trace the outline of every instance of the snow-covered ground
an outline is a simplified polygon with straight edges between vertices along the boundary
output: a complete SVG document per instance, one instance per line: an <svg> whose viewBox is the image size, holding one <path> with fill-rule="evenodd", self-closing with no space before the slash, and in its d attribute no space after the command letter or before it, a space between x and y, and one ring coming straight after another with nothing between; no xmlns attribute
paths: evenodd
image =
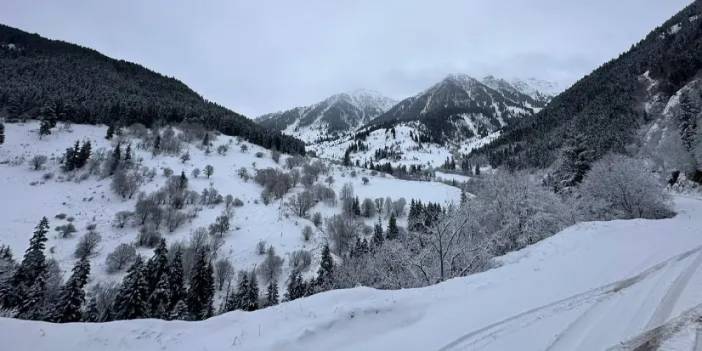
<svg viewBox="0 0 702 351"><path fill-rule="evenodd" d="M136 239L138 227L128 225L121 230L112 225L115 213L122 210L133 210L137 199L123 200L110 189L110 180L92 176L79 182L65 180L58 161L65 150L77 140L90 140L94 150L104 148L110 153L113 147L105 138L106 126L73 125L71 132L55 129L53 133L40 140L37 135L38 122L23 124L6 124L6 139L0 150L0 244L9 245L16 257L21 258L35 227L43 215L49 219L51 227L67 224L67 220L55 218L59 213L74 218L72 222L78 230L71 238L63 239L52 229L47 244L48 256L56 259L67 276L75 260L73 254L76 244L83 235L88 224L95 223L102 239L97 255L91 259L91 284L105 280L120 280L121 274L106 274L105 258L119 243L131 243ZM230 194L244 202L244 207L236 207L232 223L232 229L227 235L219 257L229 257L236 270L250 270L264 259L256 251L256 244L261 240L274 247L277 253L285 260L281 280L286 279L289 269L287 262L289 253L301 249L310 250L314 257L310 273L316 272L321 247L326 238L318 229L310 242L305 242L301 234L304 225L314 226L311 221L289 214L283 204L292 194L303 190L300 184L284 199L275 201L267 206L261 201L262 188L252 180L245 182L237 175L237 170L244 166L252 177L257 169L281 166L287 156L282 155L279 166L271 159L269 150L244 142L249 148L243 153L235 138L220 136L216 139L210 155L192 145L186 145L192 159L183 164L177 156L154 156L149 152L134 149L143 164L156 168L158 173L152 182L143 185L140 190L148 192L156 190L164 184L167 178L162 175L162 168L169 167L178 175L182 170L189 178L189 188L198 192L212 185L223 195ZM338 194L344 183L352 183L359 199L384 197L414 199L442 203L460 201L460 189L439 183L405 181L386 176L371 176L367 170L355 169L358 175L352 178L350 169L333 165L331 174L336 181L331 185ZM213 223L223 210L223 204L212 207L205 206L192 223L186 223L171 233L163 232L168 243L189 240L192 230ZM28 161L37 154L48 156L49 160L41 171L32 171ZM203 169L208 163L214 167L214 173L209 179L203 175L194 179L190 175L193 168ZM319 203L309 213L318 211L327 216L340 212L339 206L332 207ZM230 138L232 143L227 154L223 156L214 151L221 144L229 145ZM151 249L142 248L138 251L147 258L152 255ZM43 175L53 171L54 178L43 181ZM368 185L363 184L362 177L368 177ZM17 166L16 161L23 158L23 163ZM368 223L375 223L378 219L370 219ZM257 152L263 153L263 157L256 157ZM281 293L285 284L280 284Z"/></svg>
<svg viewBox="0 0 702 351"><path fill-rule="evenodd" d="M447 159L455 157L457 153L468 154L473 150L492 141L499 135L499 131L490 134L483 138L475 137L463 140L454 145L441 145L434 143L419 143L413 140L411 136L421 134L422 128L418 122L408 122L399 124L394 127L395 132L394 136L390 129L382 128L372 131L363 142L368 146L368 150L351 153L350 157L352 162L358 161L362 165L366 162L372 162L376 164L389 162L394 167L401 165L418 165L427 168L437 168L442 166ZM333 160L342 160L346 150L354 141L352 134L345 137L330 141L308 145L308 149L313 150L320 157ZM378 160L374 156L376 150L383 150L386 149L398 157L390 157Z"/></svg>
<svg viewBox="0 0 702 351"><path fill-rule="evenodd" d="M90 324L79 323L60 325L0 318L0 340L11 340L15 350L304 350L601 350L611 347L626 347L622 342L636 339L646 331L671 322L699 304L702 298L702 199L676 195L674 202L678 215L670 220L635 220L580 223L534 245L500 258L501 266L486 272L424 288L386 291L363 288L331 291L254 312L236 311L198 322L146 320ZM696 330L691 327L676 330L664 343L678 350L693 350Z"/></svg>

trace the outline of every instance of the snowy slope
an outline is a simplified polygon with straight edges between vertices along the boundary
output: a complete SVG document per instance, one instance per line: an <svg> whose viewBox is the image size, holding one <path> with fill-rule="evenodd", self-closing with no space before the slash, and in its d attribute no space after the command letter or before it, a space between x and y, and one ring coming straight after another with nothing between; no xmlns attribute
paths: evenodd
<svg viewBox="0 0 702 351"><path fill-rule="evenodd" d="M268 114L260 116L256 120L259 124L298 138L308 143L312 143L321 139L334 138L354 130L388 110L397 102L392 99L386 97L375 91L363 90L356 90L351 92L334 95L316 104Z"/></svg>
<svg viewBox="0 0 702 351"><path fill-rule="evenodd" d="M199 322L145 320L112 322L104 324L53 324L0 318L0 340L12 340L14 348L20 350L132 350L381 350L603 350L638 337L648 330L670 321L702 302L702 268L702 199L678 196L674 199L678 215L672 219L595 222L577 224L546 240L500 258L502 266L480 274L451 280L431 287L393 291L382 291L366 288L331 291L250 313L237 311ZM679 350L692 350L689 328L679 332L665 342Z"/></svg>
<svg viewBox="0 0 702 351"><path fill-rule="evenodd" d="M9 245L16 257L21 258L32 232L42 216L48 217L52 229L47 243L47 256L56 259L67 277L74 262L73 253L76 244L83 235L88 224L95 223L102 238L98 254L91 259L92 269L91 284L106 280L120 280L121 274L106 274L105 258L119 243L131 243L136 239L138 227L128 225L122 230L111 225L115 213L122 210L133 210L137 199L124 200L110 190L110 178L103 179L93 176L81 181L67 180L59 168L58 160L63 152L77 140L91 140L94 150L113 148L111 142L105 139L106 127L73 125L71 132L55 129L53 133L39 141L37 136L38 122L24 124L5 124L6 141L0 148L0 244ZM282 200L276 200L266 207L261 200L262 187L252 180L245 182L236 174L242 166L253 176L258 168L281 167L286 156L281 157L281 165L275 164L267 150L240 140L241 145L248 145L248 151L242 152L236 138L220 136L214 142L213 151L219 145L228 145L231 139L230 151L224 156L213 152L209 155L192 145L187 145L192 159L183 165L177 156L154 155L137 149L135 158L142 158L142 164L157 168L158 173L152 182L143 185L140 190L150 192L162 187L167 178L161 175L161 168L169 167L177 174L184 170L189 179L189 188L199 192L212 185L223 195L230 194L242 200L245 206L235 208L231 230L219 255L230 258L236 270L250 270L264 259L256 253L256 244L264 239L285 261L281 281L286 279L289 269L287 262L288 254L301 248L313 252L313 263L308 273L314 273L318 264L320 249L326 238L318 230L309 243L302 239L301 230L306 225L314 226L311 221L291 215L282 204L293 194L304 190L300 184ZM333 166L330 174L336 180L331 186L338 194L344 183L352 183L359 199L383 197L414 199L443 203L460 201L460 189L439 183L405 181L386 176L371 176L367 170L356 169L358 175L351 178L351 169ZM167 242L188 241L194 228L210 225L221 214L223 205L211 207L205 206L196 218L172 232L162 231ZM73 223L78 230L71 238L63 239L52 228L69 222L54 217L62 213L74 218ZM42 171L33 171L27 162L36 154L48 155L49 161ZM193 178L189 175L193 168L203 169L207 164L214 165L214 173L209 180L204 176ZM340 212L340 208L319 203L309 213L320 211L325 217ZM138 249L145 258L152 255L152 249ZM53 179L42 180L45 173L54 173ZM363 175L371 180L366 186L362 181ZM378 219L367 219L371 225ZM399 223L404 226L404 217Z"/></svg>

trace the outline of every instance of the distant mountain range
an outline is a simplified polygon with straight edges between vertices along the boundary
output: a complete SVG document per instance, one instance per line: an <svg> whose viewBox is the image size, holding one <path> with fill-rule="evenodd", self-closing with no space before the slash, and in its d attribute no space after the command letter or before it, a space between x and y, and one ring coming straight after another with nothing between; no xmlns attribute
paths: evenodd
<svg viewBox="0 0 702 351"><path fill-rule="evenodd" d="M483 137L502 128L521 118L532 115L545 107L552 96L523 81L519 81L515 84L490 76L481 80L462 74L452 74L423 92L403 100L371 122L369 128L376 126L387 127L401 122L418 121L426 127L426 134L431 142L442 143L447 139Z"/></svg>
<svg viewBox="0 0 702 351"><path fill-rule="evenodd" d="M316 104L263 115L255 119L257 122L264 126L296 137L309 143L322 139L338 137L369 122L391 108L397 101L384 96L377 92L366 90L357 90L352 92L337 94L327 98Z"/></svg>
<svg viewBox="0 0 702 351"><path fill-rule="evenodd" d="M519 118L531 115L544 107L558 88L556 84L534 79L508 81L490 76L480 80L461 74L452 74L428 89L399 102L375 92L362 90L334 95L316 104L260 116L255 120L264 126L296 137L310 144L336 139L356 131L390 126L401 122L418 121L425 126L426 135L433 141L443 142L445 138L483 136L500 129Z"/></svg>

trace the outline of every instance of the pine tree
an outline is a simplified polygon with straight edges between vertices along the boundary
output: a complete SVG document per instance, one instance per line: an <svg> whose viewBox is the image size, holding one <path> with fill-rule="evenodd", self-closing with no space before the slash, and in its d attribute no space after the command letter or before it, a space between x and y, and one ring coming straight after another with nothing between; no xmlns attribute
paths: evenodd
<svg viewBox="0 0 702 351"><path fill-rule="evenodd" d="M188 179L186 176L184 171L182 171L179 180L179 186L178 186L180 190L185 190L187 187L188 183Z"/></svg>
<svg viewBox="0 0 702 351"><path fill-rule="evenodd" d="M121 143L118 142L113 152L111 161L110 170L110 175L112 175L115 173L121 162Z"/></svg>
<svg viewBox="0 0 702 351"><path fill-rule="evenodd" d="M381 246L384 241L384 236L381 219L379 215L378 217L378 221L379 222L374 225L374 233L372 241L375 246Z"/></svg>
<svg viewBox="0 0 702 351"><path fill-rule="evenodd" d="M245 311L256 311L259 307L258 301L259 297L259 290L257 278L255 270L253 269L249 275L250 277L248 289L246 293L246 301L247 305L243 307Z"/></svg>
<svg viewBox="0 0 702 351"><path fill-rule="evenodd" d="M477 176L481 175L480 174L480 168L479 164L477 164L475 165L474 174Z"/></svg>
<svg viewBox="0 0 702 351"><path fill-rule="evenodd" d="M160 152L161 137L159 133L157 132L154 142L153 147L153 154L156 155Z"/></svg>
<svg viewBox="0 0 702 351"><path fill-rule="evenodd" d="M150 313L149 315L154 318L169 318L170 314L170 305L171 303L169 294L170 290L169 280L167 274L162 274L160 279L157 285L149 297L147 302Z"/></svg>
<svg viewBox="0 0 702 351"><path fill-rule="evenodd" d="M206 147L210 146L210 138L209 133L205 133L205 135L202 142L202 145Z"/></svg>
<svg viewBox="0 0 702 351"><path fill-rule="evenodd" d="M147 294L150 295L156 287L161 279L161 275L168 275L169 266L168 257L168 252L165 239L161 239L159 243L154 250L154 255L147 261L145 272L145 276L148 286Z"/></svg>
<svg viewBox="0 0 702 351"><path fill-rule="evenodd" d="M59 301L55 306L52 314L51 321L59 323L74 322L80 321L82 316L81 310L85 300L85 293L84 288L87 283L90 270L90 263L87 257L83 256L74 266L72 275L62 288L59 297Z"/></svg>
<svg viewBox="0 0 702 351"><path fill-rule="evenodd" d="M388 223L387 234L387 238L388 240L392 240L396 239L399 235L399 230L396 223L396 218L394 213L393 213L390 218Z"/></svg>
<svg viewBox="0 0 702 351"><path fill-rule="evenodd" d="M92 150L91 149L91 145L90 141L85 141L82 145L80 149L77 154L77 158L75 164L75 168L82 168L87 162L91 155Z"/></svg>
<svg viewBox="0 0 702 351"><path fill-rule="evenodd" d="M147 284L144 276L142 259L138 256L135 262L129 269L115 298L113 310L115 319L119 320L144 318L147 314L146 294L147 290Z"/></svg>
<svg viewBox="0 0 702 351"><path fill-rule="evenodd" d="M198 255L196 262L194 263L192 276L189 289L187 295L186 300L191 317L195 319L206 319L212 308L212 301L214 294L214 287L213 268L207 257L206 252L202 251Z"/></svg>
<svg viewBox="0 0 702 351"><path fill-rule="evenodd" d="M93 294L90 298L82 315L81 321L86 322L101 322L100 313L98 307L97 297Z"/></svg>
<svg viewBox="0 0 702 351"><path fill-rule="evenodd" d="M41 140L43 136L50 135L52 126L50 121L47 119L42 119L40 123L39 134L39 139Z"/></svg>
<svg viewBox="0 0 702 351"><path fill-rule="evenodd" d="M7 284L3 284L2 292L0 290L0 301L2 305L8 308L16 307L25 302L25 298L29 289L35 284L35 280L40 276L45 274L47 269L46 258L44 254L45 243L47 239L46 235L49 229L49 223L47 218L43 217L35 229L28 248L22 261Z"/></svg>
<svg viewBox="0 0 702 351"><path fill-rule="evenodd" d="M105 139L110 140L112 139L114 135L115 129L113 124L109 124L107 129Z"/></svg>
<svg viewBox="0 0 702 351"><path fill-rule="evenodd" d="M40 274L35 280L33 284L32 284L22 302L18 308L16 318L32 320L43 320L46 316L45 304L46 286L45 274Z"/></svg>
<svg viewBox="0 0 702 351"><path fill-rule="evenodd" d="M278 280L274 279L269 282L267 289L266 300L266 306L270 306L277 305L279 302L278 289L277 281Z"/></svg>
<svg viewBox="0 0 702 351"><path fill-rule="evenodd" d="M179 300L175 303L174 307L169 316L169 319L174 320L190 320L189 310L187 305L183 300Z"/></svg>
<svg viewBox="0 0 702 351"><path fill-rule="evenodd" d="M316 281L316 286L319 291L324 291L332 289L333 281L334 262L330 251L329 245L325 244L322 251L322 255L319 269L318 269Z"/></svg>
<svg viewBox="0 0 702 351"><path fill-rule="evenodd" d="M1 121L0 123L0 145L2 145L4 143L5 139L5 127L3 123Z"/></svg>
<svg viewBox="0 0 702 351"><path fill-rule="evenodd" d="M234 296L230 305L230 310L239 309L246 309L249 304L249 300L248 302L250 286L247 272L241 272L237 292Z"/></svg>
<svg viewBox="0 0 702 351"><path fill-rule="evenodd" d="M298 298L304 297L307 291L307 287L305 283L302 278L301 272L296 270L292 270L288 280L287 290L284 298L288 301L294 300Z"/></svg>
<svg viewBox="0 0 702 351"><path fill-rule="evenodd" d="M182 253L179 248L175 253L173 258L170 263L168 268L169 284L169 295L172 304L171 309L175 309L175 303L186 298L186 294L184 286L183 269L182 257Z"/></svg>
<svg viewBox="0 0 702 351"><path fill-rule="evenodd" d="M128 144L126 149L125 152L124 160L126 164L130 164L131 163L132 155L131 144L132 143Z"/></svg>

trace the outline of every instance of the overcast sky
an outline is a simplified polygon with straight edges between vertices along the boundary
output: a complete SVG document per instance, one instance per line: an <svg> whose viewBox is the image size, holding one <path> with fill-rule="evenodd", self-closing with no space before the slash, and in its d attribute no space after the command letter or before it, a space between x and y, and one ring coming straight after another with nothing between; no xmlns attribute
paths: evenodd
<svg viewBox="0 0 702 351"><path fill-rule="evenodd" d="M400 99L421 91L450 73L466 73L478 77L488 74L504 77L533 77L570 84L599 65L623 52L653 29L692 1L688 0L318 0L287 0L217 0L213 1L153 0L86 1L82 0L0 0L0 22L28 31L94 48L109 56L136 62L164 74L178 78L205 97L251 117L264 113L315 102L334 93L362 88L376 90L388 96Z"/></svg>

